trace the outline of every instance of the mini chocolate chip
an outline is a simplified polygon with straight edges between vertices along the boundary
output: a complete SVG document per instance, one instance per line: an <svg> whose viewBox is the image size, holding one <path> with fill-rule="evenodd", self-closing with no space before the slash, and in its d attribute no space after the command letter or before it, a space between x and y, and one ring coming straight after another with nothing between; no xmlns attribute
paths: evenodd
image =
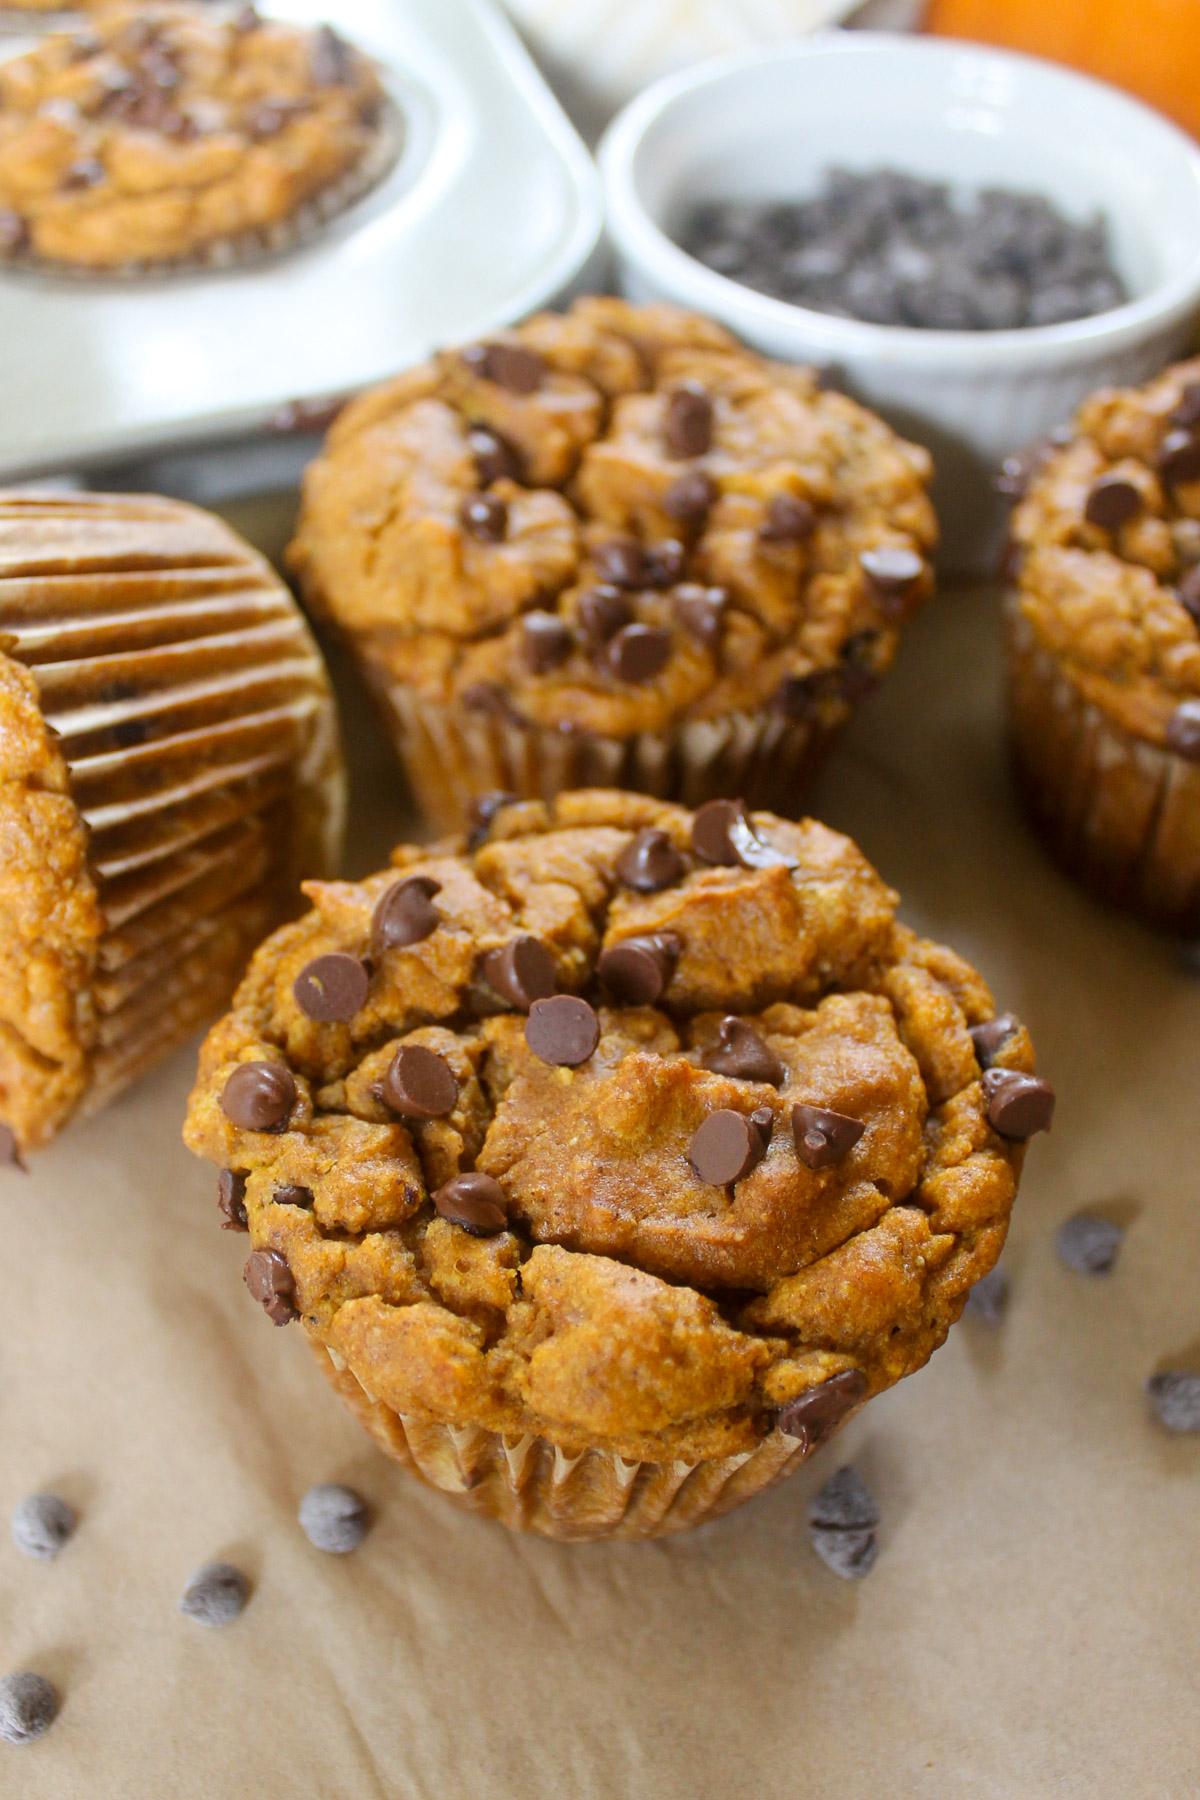
<svg viewBox="0 0 1200 1800"><path fill-rule="evenodd" d="M1147 1381L1146 1390L1157 1419L1168 1430L1179 1433L1200 1432L1200 1373L1173 1369L1156 1374Z"/></svg>
<svg viewBox="0 0 1200 1800"><path fill-rule="evenodd" d="M1016 1017L1010 1013L1004 1013L968 1029L981 1069L988 1069L1000 1049L1021 1027Z"/></svg>
<svg viewBox="0 0 1200 1800"><path fill-rule="evenodd" d="M324 23L316 32L313 43L310 66L313 79L318 86L335 86L344 84L352 70L353 53L349 44L330 26Z"/></svg>
<svg viewBox="0 0 1200 1800"><path fill-rule="evenodd" d="M686 871L686 863L666 831L656 827L645 827L638 831L617 857L615 864L616 873L622 882L639 893L648 894L659 892L680 880Z"/></svg>
<svg viewBox="0 0 1200 1800"><path fill-rule="evenodd" d="M594 1010L586 1001L574 996L559 995L536 1000L530 1010L524 1033L526 1043L533 1054L546 1063L557 1066L576 1067L587 1061L596 1050L600 1037L600 1022Z"/></svg>
<svg viewBox="0 0 1200 1800"><path fill-rule="evenodd" d="M1183 429L1190 429L1200 426L1200 383L1192 382L1184 386L1179 403L1170 415L1170 424Z"/></svg>
<svg viewBox="0 0 1200 1800"><path fill-rule="evenodd" d="M809 1169L820 1170L840 1162L860 1140L866 1129L863 1121L835 1110L798 1102L792 1109L792 1128L798 1157Z"/></svg>
<svg viewBox="0 0 1200 1800"><path fill-rule="evenodd" d="M302 1498L298 1514L300 1526L314 1547L331 1554L347 1554L357 1548L366 1536L370 1522L369 1509L362 1496L349 1487L334 1483L323 1483L312 1486Z"/></svg>
<svg viewBox="0 0 1200 1800"><path fill-rule="evenodd" d="M464 530L476 541L487 544L496 544L502 542L507 534L508 512L505 502L496 495L488 494L477 494L466 497L460 506L459 517Z"/></svg>
<svg viewBox="0 0 1200 1800"><path fill-rule="evenodd" d="M302 103L284 100L263 101L254 107L245 121L245 128L248 135L257 141L265 141L277 135L292 119L305 110Z"/></svg>
<svg viewBox="0 0 1200 1800"><path fill-rule="evenodd" d="M306 1186L293 1183L276 1186L272 1193L272 1199L275 1204L287 1205L309 1211L313 1210L315 1202L312 1190Z"/></svg>
<svg viewBox="0 0 1200 1800"><path fill-rule="evenodd" d="M260 1131L275 1131L283 1129L297 1097L295 1082L290 1070L274 1062L254 1061L240 1064L230 1075L222 1092L220 1104L227 1118L238 1128Z"/></svg>
<svg viewBox="0 0 1200 1800"><path fill-rule="evenodd" d="M555 995L557 983L554 959L546 945L527 933L484 955L480 967L481 976L495 992L519 1010L528 1012L534 1002Z"/></svg>
<svg viewBox="0 0 1200 1800"><path fill-rule="evenodd" d="M487 713L506 718L514 717L513 710L508 696L503 687L494 682L480 681L471 684L463 690L461 697L463 703L469 710Z"/></svg>
<svg viewBox="0 0 1200 1800"><path fill-rule="evenodd" d="M761 541L768 543L798 544L808 541L816 527L816 510L807 499L786 492L772 497L758 535Z"/></svg>
<svg viewBox="0 0 1200 1800"><path fill-rule="evenodd" d="M35 1559L50 1560L57 1556L76 1530L76 1516L70 1505L59 1496L52 1493L36 1493L20 1501L12 1514L11 1529L15 1545L25 1555Z"/></svg>
<svg viewBox="0 0 1200 1800"><path fill-rule="evenodd" d="M714 417L712 401L702 386L693 380L676 385L667 398L663 427L665 444L669 455L681 459L698 457L706 454L712 446Z"/></svg>
<svg viewBox="0 0 1200 1800"><path fill-rule="evenodd" d="M728 598L727 591L721 587L707 587L689 583L676 588L672 597L677 616L685 629L702 644L711 648L719 641Z"/></svg>
<svg viewBox="0 0 1200 1800"><path fill-rule="evenodd" d="M616 1001L635 1006L651 1005L659 1000L670 983L680 948L680 940L674 933L664 932L630 937L603 950L597 962L597 974Z"/></svg>
<svg viewBox="0 0 1200 1800"><path fill-rule="evenodd" d="M389 887L376 903L371 920L371 940L374 951L381 956L391 949L408 947L428 938L440 925L440 915L432 902L433 896L441 891L441 884L429 877L415 876L400 880Z"/></svg>
<svg viewBox="0 0 1200 1800"><path fill-rule="evenodd" d="M924 570L924 560L913 550L897 546L881 546L861 552L859 560L871 586L886 612L892 613L899 609Z"/></svg>
<svg viewBox="0 0 1200 1800"><path fill-rule="evenodd" d="M27 223L21 215L8 208L0 208L0 255L13 255L27 248L29 243L29 232Z"/></svg>
<svg viewBox="0 0 1200 1800"><path fill-rule="evenodd" d="M12 1128L6 1124L0 1123L0 1167L14 1168L25 1172L16 1135Z"/></svg>
<svg viewBox="0 0 1200 1800"><path fill-rule="evenodd" d="M241 8L232 21L232 28L237 35L247 35L261 28L262 19L253 5L249 5Z"/></svg>
<svg viewBox="0 0 1200 1800"><path fill-rule="evenodd" d="M1164 440L1157 459L1159 472L1166 483L1171 486L1185 485L1200 479L1200 436L1186 430L1172 430Z"/></svg>
<svg viewBox="0 0 1200 1800"><path fill-rule="evenodd" d="M361 959L344 952L330 952L317 957L306 964L294 981L293 994L299 1010L310 1020L321 1023L346 1022L354 1018L367 1001L370 983L367 969Z"/></svg>
<svg viewBox="0 0 1200 1800"><path fill-rule="evenodd" d="M785 677L776 691L775 704L786 717L798 721L812 720L820 712L821 704L834 690L831 672L822 670L803 674L795 674Z"/></svg>
<svg viewBox="0 0 1200 1800"><path fill-rule="evenodd" d="M463 352L464 359L479 375L508 391L521 395L530 395L539 389L546 375L546 363L540 354L524 345L499 342L473 346Z"/></svg>
<svg viewBox="0 0 1200 1800"><path fill-rule="evenodd" d="M801 1440L810 1451L826 1440L865 1396L867 1389L866 1377L859 1370L846 1370L807 1390L783 1406L779 1411L776 1422L778 1428L788 1436Z"/></svg>
<svg viewBox="0 0 1200 1800"><path fill-rule="evenodd" d="M199 1624L209 1627L223 1626L237 1618L244 1609L249 1597L249 1583L245 1575L233 1565L219 1561L203 1565L193 1573L178 1603L179 1611Z"/></svg>
<svg viewBox="0 0 1200 1800"><path fill-rule="evenodd" d="M95 158L84 158L75 162L68 167L59 183L64 191L84 190L102 184L106 178L105 166Z"/></svg>
<svg viewBox="0 0 1200 1800"><path fill-rule="evenodd" d="M532 674L543 674L557 669L570 657L573 647L573 636L567 624L554 614L542 611L534 611L525 615L521 623L522 635L521 650L522 660Z"/></svg>
<svg viewBox="0 0 1200 1800"><path fill-rule="evenodd" d="M766 1148L761 1131L748 1117L731 1109L719 1109L708 1116L692 1137L688 1152L688 1160L698 1179L707 1185L725 1187L735 1183L749 1173L762 1159Z"/></svg>
<svg viewBox="0 0 1200 1800"><path fill-rule="evenodd" d="M602 583L628 589L636 589L645 585L646 557L643 548L636 540L621 537L596 545L591 554L593 564Z"/></svg>
<svg viewBox="0 0 1200 1800"><path fill-rule="evenodd" d="M1200 762L1200 700L1188 700L1178 705L1168 722L1166 734L1167 747L1174 753L1191 762Z"/></svg>
<svg viewBox="0 0 1200 1800"><path fill-rule="evenodd" d="M1050 1130L1055 1104L1054 1089L1044 1080L1015 1071L991 1068L984 1074L983 1083L988 1121L1001 1136L1024 1141L1035 1133Z"/></svg>
<svg viewBox="0 0 1200 1800"><path fill-rule="evenodd" d="M248 1231L248 1221L245 1201L246 1177L231 1170L223 1170L219 1172L217 1188L217 1202L219 1210L223 1214L222 1230Z"/></svg>
<svg viewBox="0 0 1200 1800"><path fill-rule="evenodd" d="M652 679L662 671L670 657L672 646L671 632L665 628L638 623L632 623L621 628L612 639L604 654L605 665L617 679L633 684L640 684Z"/></svg>
<svg viewBox="0 0 1200 1800"><path fill-rule="evenodd" d="M793 866L792 860L757 836L743 800L713 800L699 808L692 819L691 844L697 856L711 865L763 869L776 866Z"/></svg>
<svg viewBox="0 0 1200 1800"><path fill-rule="evenodd" d="M1179 600L1195 622L1200 627L1200 563L1187 572L1179 582L1176 590Z"/></svg>
<svg viewBox="0 0 1200 1800"><path fill-rule="evenodd" d="M1098 527L1112 531L1134 518L1143 510L1145 502L1139 489L1127 479L1115 474L1109 474L1099 478L1092 487L1086 499L1084 515L1088 522Z"/></svg>
<svg viewBox="0 0 1200 1800"><path fill-rule="evenodd" d="M604 645L632 618L632 609L629 599L613 584L603 584L583 590L576 601L576 612L581 626L593 644Z"/></svg>
<svg viewBox="0 0 1200 1800"><path fill-rule="evenodd" d="M33 1671L22 1671L0 1678L0 1739L15 1746L34 1741L47 1731L57 1715L61 1704L58 1692L48 1680Z"/></svg>
<svg viewBox="0 0 1200 1800"><path fill-rule="evenodd" d="M1114 1267L1124 1234L1123 1227L1108 1219L1081 1211L1066 1220L1056 1233L1055 1246L1060 1260L1075 1272L1088 1275L1107 1274Z"/></svg>
<svg viewBox="0 0 1200 1800"><path fill-rule="evenodd" d="M719 1028L719 1042L703 1054L700 1065L705 1069L735 1079L759 1082L778 1087L784 1081L786 1072L782 1063L762 1037L743 1019L731 1015L724 1018Z"/></svg>
<svg viewBox="0 0 1200 1800"><path fill-rule="evenodd" d="M469 816L471 827L467 839L467 849L474 850L486 840L496 815L505 807L518 801L518 796L507 791L495 790L476 798L470 803Z"/></svg>
<svg viewBox="0 0 1200 1800"><path fill-rule="evenodd" d="M872 1529L880 1523L880 1511L877 1499L853 1466L844 1466L830 1479L810 1503L809 1520L811 1524L832 1530L853 1530ZM846 1371L824 1386L831 1386L833 1382L845 1383L859 1400L866 1389L865 1378L857 1371Z"/></svg>
<svg viewBox="0 0 1200 1800"><path fill-rule="evenodd" d="M676 539L668 539L652 546L645 553L643 581L645 586L655 589L663 589L673 586L683 571L686 560L685 546Z"/></svg>
<svg viewBox="0 0 1200 1800"><path fill-rule="evenodd" d="M998 1265L975 1283L969 1293L964 1309L964 1315L990 1327L997 1327L1002 1323L1007 1311L1010 1297L1010 1283L1006 1270Z"/></svg>
<svg viewBox="0 0 1200 1800"><path fill-rule="evenodd" d="M400 1045L389 1064L381 1085L382 1096L387 1105L401 1117L426 1120L447 1116L457 1104L459 1089L457 1080L443 1057L422 1045Z"/></svg>
<svg viewBox="0 0 1200 1800"><path fill-rule="evenodd" d="M507 1228L507 1205L503 1189L495 1179L481 1172L468 1172L455 1177L434 1192L432 1201L439 1216L477 1236L494 1236Z"/></svg>
<svg viewBox="0 0 1200 1800"><path fill-rule="evenodd" d="M521 464L517 454L509 444L488 427L474 426L467 432L467 443L475 463L477 475L481 485L486 487L496 480L505 479L520 482L522 474Z"/></svg>
<svg viewBox="0 0 1200 1800"><path fill-rule="evenodd" d="M702 524L718 496L718 488L712 478L701 469L693 469L676 479L667 490L662 502L663 509L672 519L689 526Z"/></svg>
<svg viewBox="0 0 1200 1800"><path fill-rule="evenodd" d="M847 700L856 703L868 697L878 689L881 677L874 661L881 636L879 632L868 630L854 634L844 642L839 653L840 667L837 679L843 695Z"/></svg>
<svg viewBox="0 0 1200 1800"><path fill-rule="evenodd" d="M830 1570L841 1579L856 1580L865 1578L873 1568L878 1556L878 1541L874 1530L832 1530L823 1527L809 1526L809 1536L813 1549Z"/></svg>
<svg viewBox="0 0 1200 1800"><path fill-rule="evenodd" d="M292 1273L285 1257L277 1251L258 1250L251 1254L244 1267L244 1281L253 1298L261 1304L275 1325L285 1325L300 1315L292 1302L295 1284Z"/></svg>

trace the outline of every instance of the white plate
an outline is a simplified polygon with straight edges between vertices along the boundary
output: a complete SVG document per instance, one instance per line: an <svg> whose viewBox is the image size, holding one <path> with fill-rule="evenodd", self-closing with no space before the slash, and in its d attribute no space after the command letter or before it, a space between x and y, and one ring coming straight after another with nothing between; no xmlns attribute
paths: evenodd
<svg viewBox="0 0 1200 1800"><path fill-rule="evenodd" d="M128 281L0 273L0 479L21 479L176 445L226 439L260 429L288 403L353 392L419 359L439 344L467 339L536 308L567 288L596 247L603 217L592 162L511 29L485 0L306 0L269 0L263 11L300 23L315 23L335 12L339 28L381 62L407 119L404 155L386 180L305 248L249 269Z"/></svg>

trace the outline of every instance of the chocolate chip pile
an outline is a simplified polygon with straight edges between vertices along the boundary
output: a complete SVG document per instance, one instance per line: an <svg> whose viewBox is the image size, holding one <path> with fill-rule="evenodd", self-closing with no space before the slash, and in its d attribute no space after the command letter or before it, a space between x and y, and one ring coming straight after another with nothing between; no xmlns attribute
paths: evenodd
<svg viewBox="0 0 1200 1800"><path fill-rule="evenodd" d="M815 197L791 202L712 201L695 207L682 233L682 247L715 271L770 296L822 312L880 324L944 330L990 331L1052 325L1097 314L1120 305L1129 297L1112 264L1107 223L1100 215L1083 224L1069 220L1041 195L997 189L982 190L967 204L956 203L949 186L888 169L862 174L834 168Z"/></svg>

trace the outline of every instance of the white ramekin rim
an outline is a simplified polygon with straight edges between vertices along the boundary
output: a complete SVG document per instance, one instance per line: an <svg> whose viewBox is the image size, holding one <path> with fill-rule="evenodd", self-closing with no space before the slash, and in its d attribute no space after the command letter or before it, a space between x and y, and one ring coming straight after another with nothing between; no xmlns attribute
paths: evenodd
<svg viewBox="0 0 1200 1800"><path fill-rule="evenodd" d="M1200 247L1189 267L1145 294L1109 311L1061 324L992 331L953 331L874 324L827 314L766 296L705 266L672 241L643 206L634 176L635 157L646 133L679 99L764 65L886 53L900 61L949 61L967 50L1088 92L1092 101L1110 108L1115 119L1135 117L1172 141L1200 187L1200 144L1151 108L1107 84L1031 56L958 41L863 33L826 33L782 46L775 44L712 59L657 81L623 109L607 130L596 152L605 191L608 232L620 258L684 304L782 344L792 334L806 357L826 354L830 361L890 361L914 370L975 370L986 374L1068 367L1119 353L1172 326L1200 307Z"/></svg>

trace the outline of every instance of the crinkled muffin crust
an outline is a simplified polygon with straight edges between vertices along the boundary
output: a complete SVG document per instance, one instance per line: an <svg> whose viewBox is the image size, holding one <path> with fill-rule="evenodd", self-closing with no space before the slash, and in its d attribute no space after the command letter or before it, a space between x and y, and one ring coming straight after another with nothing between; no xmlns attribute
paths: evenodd
<svg viewBox="0 0 1200 1800"><path fill-rule="evenodd" d="M104 9L79 30L51 35L28 53L0 63L0 260L7 256L100 270L174 262L278 227L365 162L377 139L386 98L371 63L327 26L311 30L260 18L253 7L206 8L182 4Z"/></svg>
<svg viewBox="0 0 1200 1800"><path fill-rule="evenodd" d="M812 372L759 358L710 321L671 308L593 297L464 349L448 351L347 407L305 479L303 512L289 559L310 601L333 617L381 672L435 702L458 700L536 725L619 738L776 705L792 716L844 712L891 662L901 621L928 593L936 522L925 491L930 459L846 396L822 390Z"/></svg>
<svg viewBox="0 0 1200 1800"><path fill-rule="evenodd" d="M1084 696L1112 716L1123 729L1162 748L1183 748L1175 739L1188 735L1200 757L1200 363L1199 359L1174 366L1143 388L1102 390L1080 406L1067 441L1045 446L1037 455L1012 523L1018 573L1017 605L1042 647L1052 653Z"/></svg>
<svg viewBox="0 0 1200 1800"><path fill-rule="evenodd" d="M695 814L642 796L588 790L499 808L470 840L396 851L391 869L359 883L307 883L314 910L261 947L229 1014L206 1039L184 1134L192 1149L220 1166L225 1224L250 1230L247 1283L277 1324L295 1319L397 1413L643 1459L710 1458L754 1449L776 1425L815 1439L862 1400L924 1364L1002 1249L1026 1135L1048 1123L1049 1090L1035 1078L1027 1031L995 1010L986 984L963 960L896 923L896 898L849 840L810 820L795 824L719 801Z"/></svg>

